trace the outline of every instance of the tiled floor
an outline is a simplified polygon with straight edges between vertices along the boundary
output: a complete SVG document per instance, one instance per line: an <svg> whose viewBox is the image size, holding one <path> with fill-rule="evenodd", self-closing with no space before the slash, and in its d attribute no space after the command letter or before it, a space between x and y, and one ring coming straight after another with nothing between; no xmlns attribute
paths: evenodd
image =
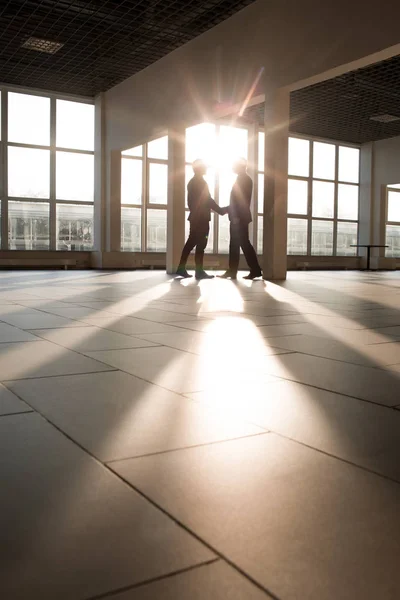
<svg viewBox="0 0 400 600"><path fill-rule="evenodd" d="M398 600L400 593L400 273L323 272L290 274L286 283L176 280L161 272L19 272L0 272L0 596L8 600L93 600L103 598L123 600L377 600Z"/></svg>

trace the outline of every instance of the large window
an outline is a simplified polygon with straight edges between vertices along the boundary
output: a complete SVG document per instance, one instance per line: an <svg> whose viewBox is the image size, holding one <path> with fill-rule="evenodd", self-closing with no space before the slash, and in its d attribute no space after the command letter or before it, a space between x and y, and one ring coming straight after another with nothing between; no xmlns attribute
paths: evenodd
<svg viewBox="0 0 400 600"><path fill-rule="evenodd" d="M385 249L386 257L400 257L400 190L398 186L389 186L387 189L386 223L386 245L389 247Z"/></svg>
<svg viewBox="0 0 400 600"><path fill-rule="evenodd" d="M2 105L5 109L2 114L2 129L6 135L1 141L3 145L2 180L2 207L8 215L8 237L2 240L2 248L14 250L91 250L93 246L94 157L94 105L77 101L65 100L38 94L31 94L2 90Z"/></svg>
<svg viewBox="0 0 400 600"><path fill-rule="evenodd" d="M219 205L224 206L229 204L231 190L236 177L232 170L233 163L238 157L248 158L248 133L247 129L225 125L217 125L209 123L204 123L186 129L186 186L193 174L191 165L194 160L201 159L209 166L206 178L212 196ZM210 233L206 253L229 253L229 221L227 216L219 216L212 213L210 225ZM188 234L189 227L188 222L185 227ZM188 206L186 212L188 216Z"/></svg>
<svg viewBox="0 0 400 600"><path fill-rule="evenodd" d="M256 233L257 247L257 254L263 254L263 222L264 200L264 178L265 136L264 132L259 132L258 137L258 170L256 209L256 219L257 229Z"/></svg>
<svg viewBox="0 0 400 600"><path fill-rule="evenodd" d="M356 249L350 246L357 244L358 234L359 192L359 148L331 143L291 137L289 141L288 180L288 239L287 252L292 255L341 256L356 256Z"/></svg>
<svg viewBox="0 0 400 600"><path fill-rule="evenodd" d="M133 252L166 252L167 226L168 165L168 138L165 136L140 146L122 152L121 161L121 250Z"/></svg>

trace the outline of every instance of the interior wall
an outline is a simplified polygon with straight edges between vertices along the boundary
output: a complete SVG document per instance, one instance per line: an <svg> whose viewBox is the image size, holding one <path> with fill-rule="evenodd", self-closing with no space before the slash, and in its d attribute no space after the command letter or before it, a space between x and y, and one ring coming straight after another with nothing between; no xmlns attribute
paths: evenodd
<svg viewBox="0 0 400 600"><path fill-rule="evenodd" d="M170 54L148 68L111 89L105 94L107 127L106 132L106 150L127 148L162 134L179 123L192 124L212 116L215 110L242 102L260 70L264 67L264 81L260 81L255 93L264 92L264 87L282 87L359 59L397 44L400 40L398 21L400 6L388 0L382 0L379 6L379 27L377 23L376 3L367 3L362 0L327 2L316 0L305 0L300 3L296 0L259 0L229 19Z"/></svg>

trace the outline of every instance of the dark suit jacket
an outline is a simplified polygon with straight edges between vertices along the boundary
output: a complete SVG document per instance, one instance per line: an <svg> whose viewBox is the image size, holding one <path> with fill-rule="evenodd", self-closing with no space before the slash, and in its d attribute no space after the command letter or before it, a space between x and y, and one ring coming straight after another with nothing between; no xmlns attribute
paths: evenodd
<svg viewBox="0 0 400 600"><path fill-rule="evenodd" d="M230 221L238 219L243 224L247 225L252 221L252 217L250 209L253 186L253 180L245 173L238 176L232 188L230 197L229 216Z"/></svg>
<svg viewBox="0 0 400 600"><path fill-rule="evenodd" d="M211 219L211 210L213 210L219 214L224 214L221 209L211 197L207 183L202 176L194 176L189 182L187 188L187 203L190 211L188 219L192 224L201 225L199 226L208 224Z"/></svg>

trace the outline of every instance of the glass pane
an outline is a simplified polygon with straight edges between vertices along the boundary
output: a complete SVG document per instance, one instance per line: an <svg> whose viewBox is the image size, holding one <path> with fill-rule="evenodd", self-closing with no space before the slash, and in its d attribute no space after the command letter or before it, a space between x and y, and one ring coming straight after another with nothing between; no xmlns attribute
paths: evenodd
<svg viewBox="0 0 400 600"><path fill-rule="evenodd" d="M335 145L318 142L314 142L313 147L313 178L330 179L335 179Z"/></svg>
<svg viewBox="0 0 400 600"><path fill-rule="evenodd" d="M166 252L167 221L167 211L162 209L147 209L147 252Z"/></svg>
<svg viewBox="0 0 400 600"><path fill-rule="evenodd" d="M139 146L123 151L122 154L123 156L142 157L143 155L143 146Z"/></svg>
<svg viewBox="0 0 400 600"><path fill-rule="evenodd" d="M350 223L338 222L337 227L337 256L353 256L357 255L357 248L352 248L351 245L357 244L358 224L356 223Z"/></svg>
<svg viewBox="0 0 400 600"><path fill-rule="evenodd" d="M127 208L121 207L121 251L140 252L141 250L141 222L142 210L139 208Z"/></svg>
<svg viewBox="0 0 400 600"><path fill-rule="evenodd" d="M288 179L288 214L307 214L308 200L308 182L300 180Z"/></svg>
<svg viewBox="0 0 400 600"><path fill-rule="evenodd" d="M287 235L287 255L307 255L307 239L308 221L305 219L298 219L288 218Z"/></svg>
<svg viewBox="0 0 400 600"><path fill-rule="evenodd" d="M307 140L295 138L289 138L289 154L288 171L289 175L308 177L309 175L309 156L310 142Z"/></svg>
<svg viewBox="0 0 400 600"><path fill-rule="evenodd" d="M121 158L121 204L142 204L142 160L134 160Z"/></svg>
<svg viewBox="0 0 400 600"><path fill-rule="evenodd" d="M186 129L186 162L191 163L200 158L208 164L215 165L216 143L216 129L215 125L208 123L203 123Z"/></svg>
<svg viewBox="0 0 400 600"><path fill-rule="evenodd" d="M265 133L263 132L259 132L258 139L258 170L262 172L264 172L264 167L265 145Z"/></svg>
<svg viewBox="0 0 400 600"><path fill-rule="evenodd" d="M50 99L38 96L9 92L8 97L8 140L12 142L41 145L50 146Z"/></svg>
<svg viewBox="0 0 400 600"><path fill-rule="evenodd" d="M214 227L215 213L212 212L211 214L210 229L209 233L208 242L205 251L206 254L212 254L213 252L214 236ZM189 211L185 211L185 240L188 238L190 229L190 224L188 220L187 219L189 215Z"/></svg>
<svg viewBox="0 0 400 600"><path fill-rule="evenodd" d="M264 174L258 174L258 188L257 192L258 198L258 213L263 214L264 210Z"/></svg>
<svg viewBox="0 0 400 600"><path fill-rule="evenodd" d="M226 216L218 217L219 224L218 235L218 247L217 251L221 254L228 254L229 250L230 232L230 228L229 221L227 215Z"/></svg>
<svg viewBox="0 0 400 600"><path fill-rule="evenodd" d="M341 219L358 220L359 191L359 187L354 185L338 184L338 218Z"/></svg>
<svg viewBox="0 0 400 600"><path fill-rule="evenodd" d="M50 151L9 146L8 151L8 195L15 197L49 198L50 178Z"/></svg>
<svg viewBox="0 0 400 600"><path fill-rule="evenodd" d="M328 218L333 218L334 214L334 184L327 182L313 181L312 215L313 217Z"/></svg>
<svg viewBox="0 0 400 600"><path fill-rule="evenodd" d="M8 205L9 235L9 246L10 250L49 250L49 203L33 202L35 203L10 201Z"/></svg>
<svg viewBox="0 0 400 600"><path fill-rule="evenodd" d="M57 250L80 251L89 251L93 249L93 223L94 207L89 205L57 204L56 209L56 223L57 245Z"/></svg>
<svg viewBox="0 0 400 600"><path fill-rule="evenodd" d="M333 221L324 221L312 220L312 234L311 251L312 255L333 255Z"/></svg>
<svg viewBox="0 0 400 600"><path fill-rule="evenodd" d="M225 171L220 172L219 185L219 206L225 206L229 205L230 200L230 196L233 185L236 181L237 175L231 171L227 171L223 170Z"/></svg>
<svg viewBox="0 0 400 600"><path fill-rule="evenodd" d="M400 257L400 226L386 225L386 243L389 247L385 249L385 253L386 257Z"/></svg>
<svg viewBox="0 0 400 600"><path fill-rule="evenodd" d="M257 253L262 256L263 250L263 216L258 215L257 220Z"/></svg>
<svg viewBox="0 0 400 600"><path fill-rule="evenodd" d="M388 191L388 216L387 220L389 221L400 222L400 192L394 192Z"/></svg>
<svg viewBox="0 0 400 600"><path fill-rule="evenodd" d="M211 196L214 198L215 194L215 169L208 169L205 177L204 178L208 185ZM187 186L189 182L193 177L194 173L192 168L190 165L186 165L185 170L185 190L187 190Z"/></svg>
<svg viewBox="0 0 400 600"><path fill-rule="evenodd" d="M56 109L56 144L58 147L92 151L94 150L94 105L76 102L61 100L57 100Z"/></svg>
<svg viewBox="0 0 400 600"><path fill-rule="evenodd" d="M339 174L338 176L340 181L359 183L359 156L360 152L359 149L340 146L339 149Z"/></svg>
<svg viewBox="0 0 400 600"><path fill-rule="evenodd" d="M168 166L163 164L150 163L149 168L149 203L154 204L160 204L167 205L168 181Z"/></svg>
<svg viewBox="0 0 400 600"><path fill-rule="evenodd" d="M248 131L245 129L228 126L221 126L220 129L218 141L218 153L216 163L219 168L225 171L231 171L234 162L239 158L243 158L247 159L248 153Z"/></svg>
<svg viewBox="0 0 400 600"><path fill-rule="evenodd" d="M56 151L56 195L57 199L63 200L84 201L93 202L94 198L94 155Z"/></svg>
<svg viewBox="0 0 400 600"><path fill-rule="evenodd" d="M164 136L164 137L154 140L148 143L148 157L150 158L161 159L168 160L168 136Z"/></svg>

